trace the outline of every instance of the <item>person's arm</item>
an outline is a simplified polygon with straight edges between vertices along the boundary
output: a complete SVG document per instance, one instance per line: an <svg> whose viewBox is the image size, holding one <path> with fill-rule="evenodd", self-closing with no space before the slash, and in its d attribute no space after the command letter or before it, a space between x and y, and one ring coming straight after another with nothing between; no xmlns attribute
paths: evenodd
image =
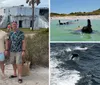
<svg viewBox="0 0 100 85"><path fill-rule="evenodd" d="M25 50L26 52L25 40L22 40L22 55L23 63L25 60Z"/></svg>
<svg viewBox="0 0 100 85"><path fill-rule="evenodd" d="M25 39L24 32L22 35L22 57L26 56L25 55L26 48Z"/></svg>
<svg viewBox="0 0 100 85"><path fill-rule="evenodd" d="M24 64L25 60L25 55L26 47L25 40L22 40L22 61Z"/></svg>
<svg viewBox="0 0 100 85"><path fill-rule="evenodd" d="M22 51L24 51L25 53L26 47L25 40L26 39L22 40Z"/></svg>
<svg viewBox="0 0 100 85"><path fill-rule="evenodd" d="M5 36L5 52L4 52L7 57L9 54L10 42L8 34Z"/></svg>
<svg viewBox="0 0 100 85"><path fill-rule="evenodd" d="M6 39L5 42L5 51L9 51L9 44L10 44L8 39Z"/></svg>

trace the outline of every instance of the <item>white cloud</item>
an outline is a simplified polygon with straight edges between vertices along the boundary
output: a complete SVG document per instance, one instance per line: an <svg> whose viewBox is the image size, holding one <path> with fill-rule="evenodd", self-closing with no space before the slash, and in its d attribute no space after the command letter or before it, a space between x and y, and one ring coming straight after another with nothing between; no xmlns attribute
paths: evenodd
<svg viewBox="0 0 100 85"><path fill-rule="evenodd" d="M26 0L0 0L0 7L4 7L7 6L5 7L11 6L15 6L22 5L22 4L26 6L28 6L28 4L26 4ZM44 6L48 7L49 5L49 0L41 0L41 4L40 2L39 7L44 7Z"/></svg>

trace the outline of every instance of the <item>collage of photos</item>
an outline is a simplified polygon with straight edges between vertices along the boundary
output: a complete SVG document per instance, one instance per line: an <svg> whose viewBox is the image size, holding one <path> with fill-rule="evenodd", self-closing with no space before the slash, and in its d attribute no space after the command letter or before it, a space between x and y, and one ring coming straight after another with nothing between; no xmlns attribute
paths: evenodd
<svg viewBox="0 0 100 85"><path fill-rule="evenodd" d="M50 63L50 85L100 85L100 1L98 0L94 1L96 0L50 0Z"/></svg>
<svg viewBox="0 0 100 85"><path fill-rule="evenodd" d="M0 0L0 85L100 85L100 0Z"/></svg>

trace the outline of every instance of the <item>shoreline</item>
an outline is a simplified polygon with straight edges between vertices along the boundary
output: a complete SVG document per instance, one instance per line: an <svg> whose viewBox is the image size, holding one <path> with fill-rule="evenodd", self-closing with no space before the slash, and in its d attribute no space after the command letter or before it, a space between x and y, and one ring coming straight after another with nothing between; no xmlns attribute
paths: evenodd
<svg viewBox="0 0 100 85"><path fill-rule="evenodd" d="M60 17L57 16L51 17L51 20L62 19L74 20L77 19L100 19L100 15L90 15L88 16L66 16L62 17L58 16Z"/></svg>

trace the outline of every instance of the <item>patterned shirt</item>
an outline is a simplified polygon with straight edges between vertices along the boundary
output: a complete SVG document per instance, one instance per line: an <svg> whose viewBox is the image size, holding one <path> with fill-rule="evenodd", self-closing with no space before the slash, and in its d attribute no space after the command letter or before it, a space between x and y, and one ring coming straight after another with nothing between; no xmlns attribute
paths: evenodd
<svg viewBox="0 0 100 85"><path fill-rule="evenodd" d="M24 33L22 31L18 30L15 32L10 32L9 37L10 42L11 40L10 51L13 52L21 52L22 50L22 40L24 40Z"/></svg>

